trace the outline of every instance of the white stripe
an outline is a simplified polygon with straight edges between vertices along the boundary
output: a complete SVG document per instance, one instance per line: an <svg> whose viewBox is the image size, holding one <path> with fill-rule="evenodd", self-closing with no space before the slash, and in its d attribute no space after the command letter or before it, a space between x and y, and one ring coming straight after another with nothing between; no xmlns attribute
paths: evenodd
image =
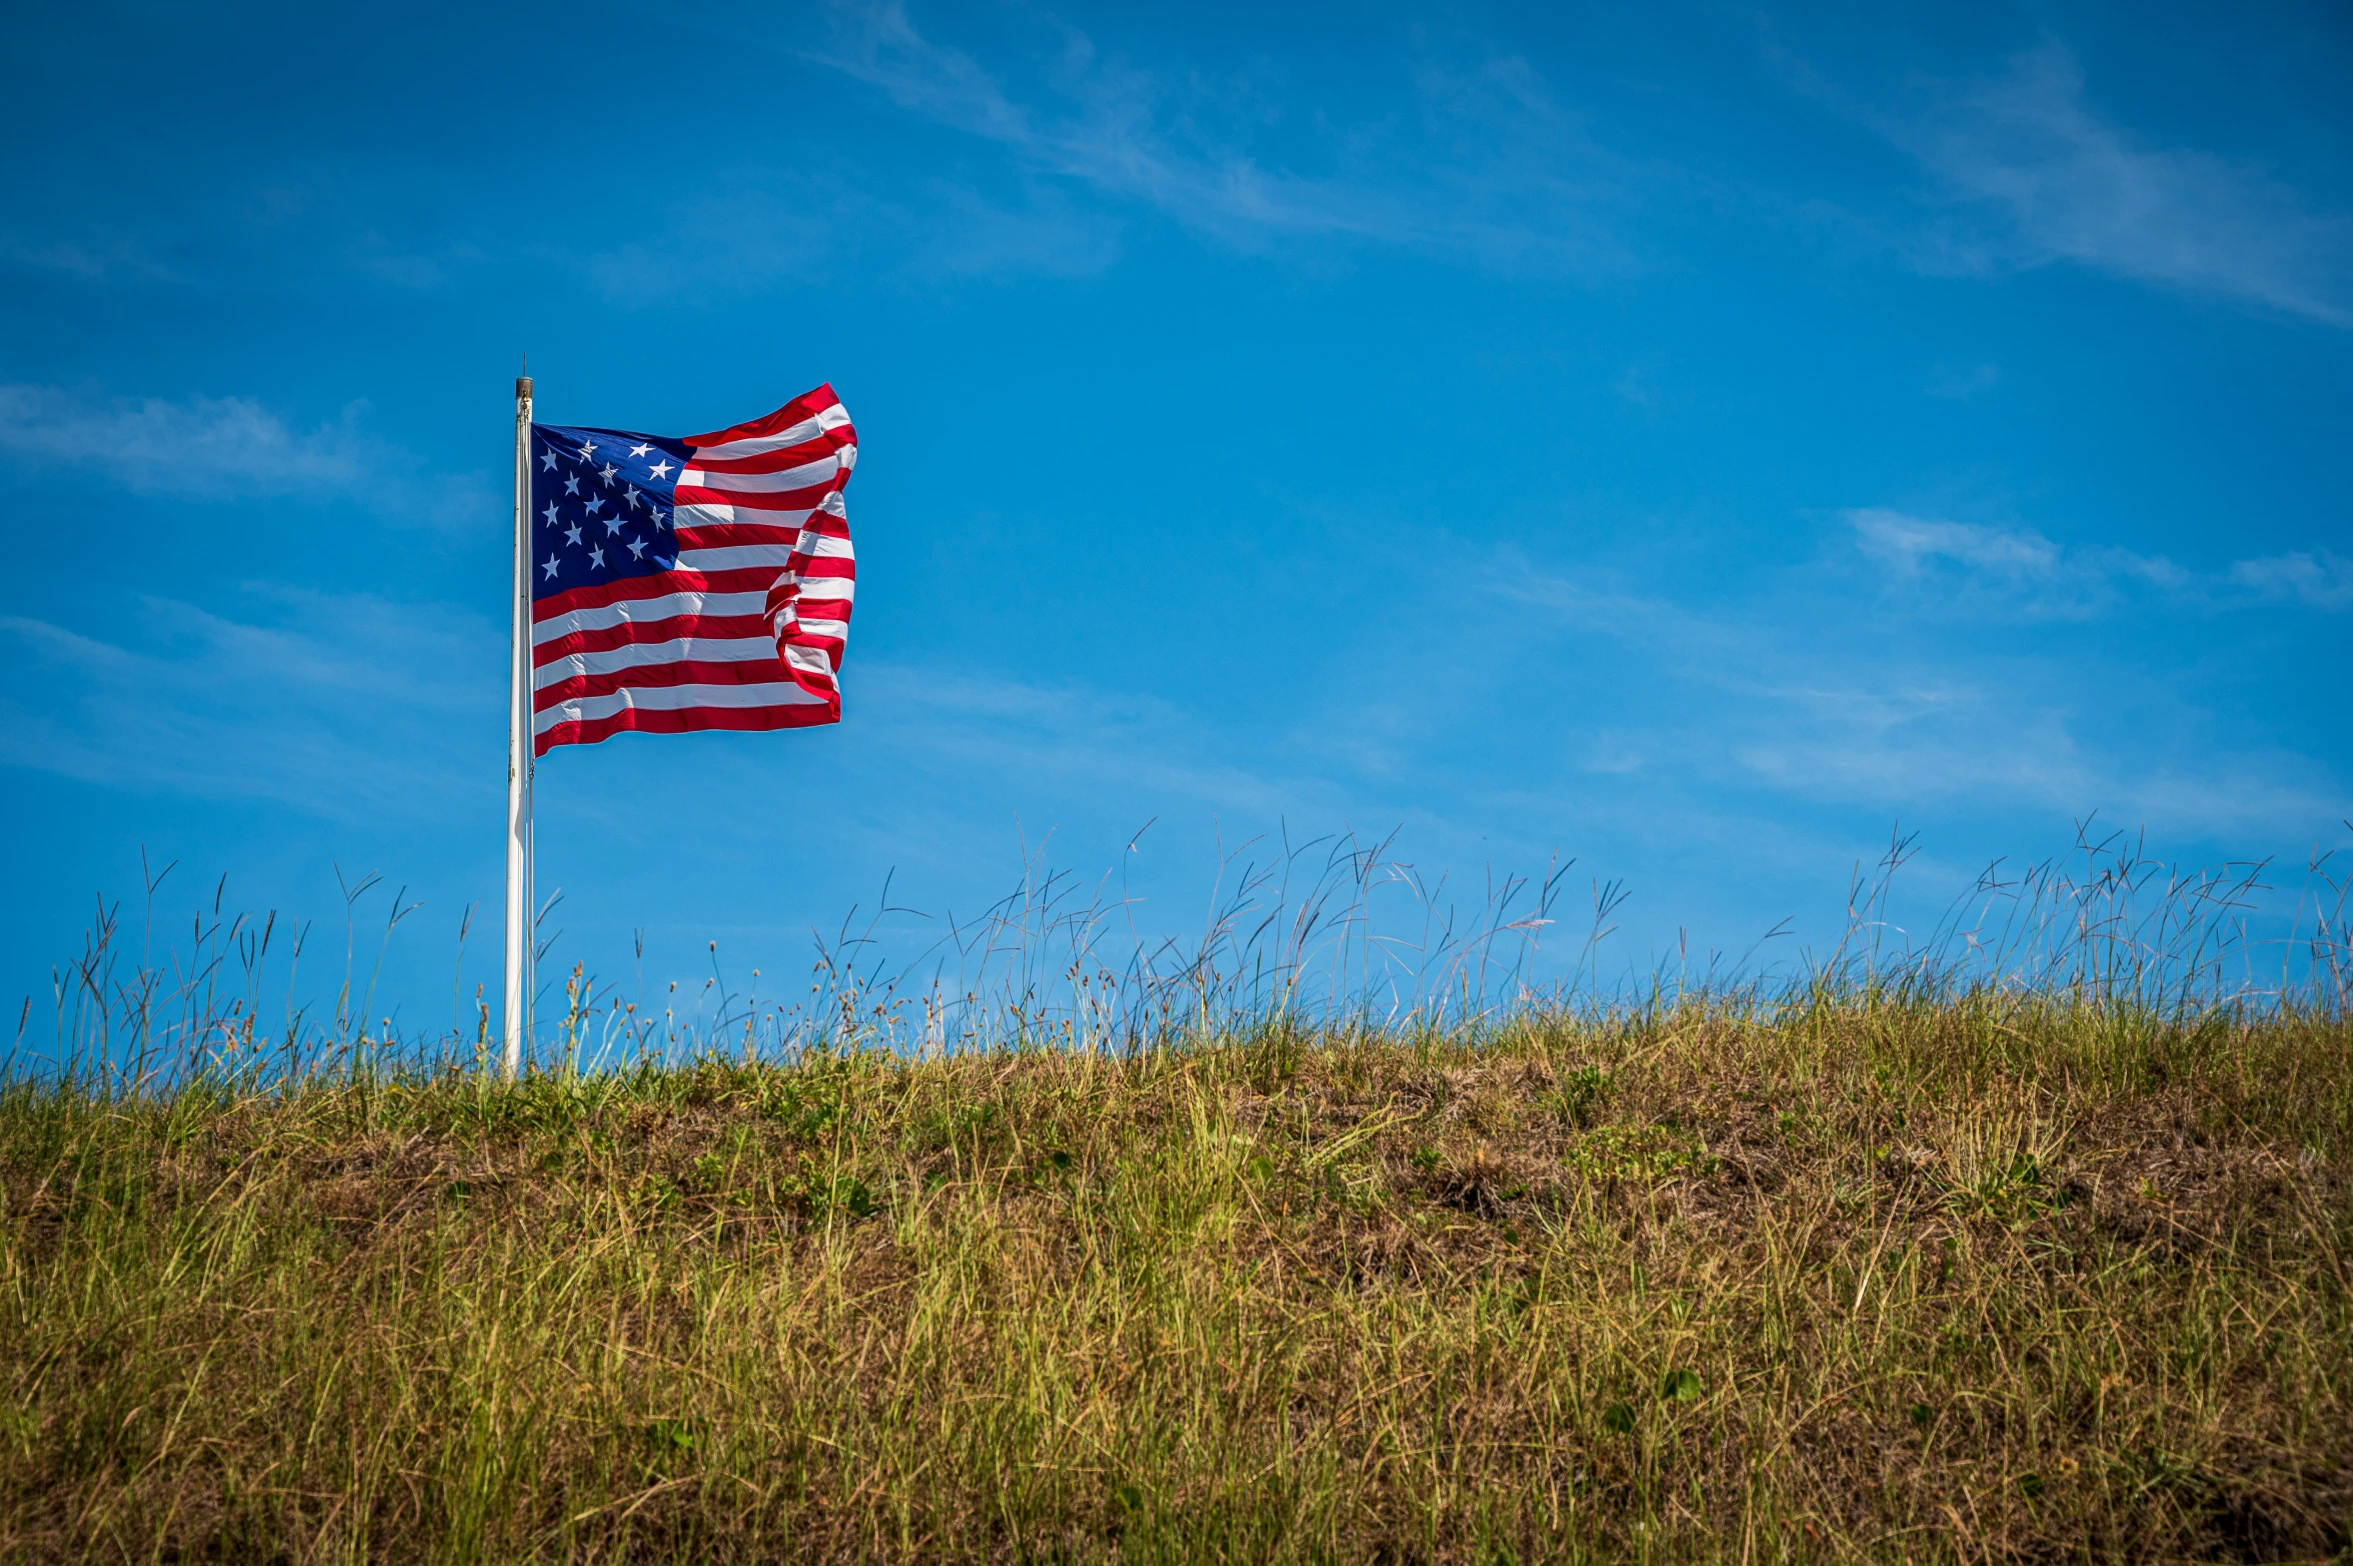
<svg viewBox="0 0 2353 1566"><path fill-rule="evenodd" d="M808 419L768 436L748 437L713 445L692 448L697 456L717 460L734 460L794 446L815 438L822 432L848 425L851 417L837 401Z"/></svg>
<svg viewBox="0 0 2353 1566"><path fill-rule="evenodd" d="M827 698L810 692L795 682L741 686L693 685L628 689L608 695L566 701L536 714L533 731L539 734L561 723L596 721L627 709L676 711L693 708L758 708L795 705L825 706Z"/></svg>
<svg viewBox="0 0 2353 1566"><path fill-rule="evenodd" d="M833 672L832 662L823 649L794 645L783 649L785 660L795 667L816 675L829 678Z"/></svg>
<svg viewBox="0 0 2353 1566"><path fill-rule="evenodd" d="M798 621L799 634L819 638L826 638L846 642L847 622L831 618L819 619L800 617Z"/></svg>
<svg viewBox="0 0 2353 1566"><path fill-rule="evenodd" d="M685 529L737 523L798 530L814 512L813 508L764 509L753 507L738 508L730 505L697 503L677 506L672 520L674 528Z"/></svg>
<svg viewBox="0 0 2353 1566"><path fill-rule="evenodd" d="M681 592L641 599L621 601L607 606L580 608L534 623L532 637L535 646L575 632L605 629L632 623L650 623L685 615L733 616L762 614L765 610L765 591L719 593Z"/></svg>
<svg viewBox="0 0 2353 1566"><path fill-rule="evenodd" d="M790 560L793 550L790 546L780 545L752 545L682 550L677 559L678 568L706 572L767 566L782 570Z"/></svg>
<svg viewBox="0 0 2353 1566"><path fill-rule="evenodd" d="M778 651L771 636L745 638L681 638L663 642L631 644L616 648L566 655L534 669L533 690L544 689L574 678L679 661L730 662L774 661Z"/></svg>
<svg viewBox="0 0 2353 1566"><path fill-rule="evenodd" d="M792 468L771 472L713 472L697 467L687 467L679 475L677 487L706 489L726 493L756 494L809 489L825 484L841 471L842 465L832 454Z"/></svg>
<svg viewBox="0 0 2353 1566"><path fill-rule="evenodd" d="M804 531L799 541L800 546L813 558L855 559L851 540L847 538Z"/></svg>

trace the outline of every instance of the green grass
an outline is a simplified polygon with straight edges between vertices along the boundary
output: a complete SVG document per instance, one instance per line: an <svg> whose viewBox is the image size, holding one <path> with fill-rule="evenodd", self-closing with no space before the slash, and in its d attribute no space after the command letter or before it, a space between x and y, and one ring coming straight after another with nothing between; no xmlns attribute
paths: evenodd
<svg viewBox="0 0 2353 1566"><path fill-rule="evenodd" d="M326 1080L270 1091L214 1084L126 1101L55 1083L0 1090L0 1556L12 1560L1014 1559L1257 1560L2289 1560L2345 1551L2353 1513L2353 1032L2341 1015L2185 1018L1988 992L1916 1005L1855 996L1771 1011L1700 1005L1620 1018L1535 1017L1468 1037L1301 1036L1275 1027L1124 1059L1052 1050L921 1059L845 1054L486 1086L468 1075Z"/></svg>

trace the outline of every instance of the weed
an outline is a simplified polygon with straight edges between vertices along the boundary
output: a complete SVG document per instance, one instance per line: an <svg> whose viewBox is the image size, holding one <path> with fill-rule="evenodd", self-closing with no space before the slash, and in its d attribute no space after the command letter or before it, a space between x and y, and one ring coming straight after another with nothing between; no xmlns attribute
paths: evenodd
<svg viewBox="0 0 2353 1566"><path fill-rule="evenodd" d="M1344 965L1315 967L1385 871L1353 850L1276 922L1245 893L1221 905L1204 942L1106 976L1084 958L1104 926L1028 901L991 917L1058 931L1079 954L1061 971L1027 956L1011 991L924 997L919 1033L873 976L830 954L801 1014L719 1010L727 1048L573 984L557 1070L509 1083L390 1047L354 936L332 1024L256 1030L250 994L219 1000L217 959L180 990L116 963L112 913L69 979L54 1071L0 1079L0 1558L11 1560L2075 1560L2322 1559L2353 1541L2353 1039L2339 901L2311 943L2306 986L2261 994L2222 973L2227 931L2253 874L2163 881L2125 849L2087 871L1995 879L1921 952L1883 947L1884 897L1859 892L1848 944L1785 984L1671 988L1611 1008L1576 987L1538 994L1508 944L1547 922L1557 876L1514 912L1432 942L1397 1011L1373 1009ZM261 952L275 926L205 932L214 948ZM489 1056L481 1020L454 1060ZM1595 888L1595 938L1620 892Z"/></svg>
<svg viewBox="0 0 2353 1566"><path fill-rule="evenodd" d="M2034 1046L1989 1059L1953 1005L1855 999L1794 1012L1538 1018L1506 1037L1292 1038L1277 1059L1244 1035L1118 1060L1054 1051L729 1061L502 1086L429 1074L106 1100L68 1082L0 1088L0 1555L279 1558L1501 1558L1730 1556L1743 1538L1801 1538L1792 1558L1937 1556L1926 1519L1967 1518L1967 1558L2317 1556L2340 1548L2353 1490L2353 1041L2341 1019L2292 1015L2240 1024L2232 1051L2156 1080L2099 1075L2114 1019L2059 1008L2018 1018ZM1578 1114L1510 1114L1605 1050L1618 1062ZM2176 1058L2161 1021L2137 1029L2145 1058Z"/></svg>
<svg viewBox="0 0 2353 1566"><path fill-rule="evenodd" d="M1657 1181L1684 1175L1704 1175L1715 1167L1695 1135L1661 1124L1601 1126L1583 1135L1569 1148L1569 1165L1591 1178L1606 1181Z"/></svg>

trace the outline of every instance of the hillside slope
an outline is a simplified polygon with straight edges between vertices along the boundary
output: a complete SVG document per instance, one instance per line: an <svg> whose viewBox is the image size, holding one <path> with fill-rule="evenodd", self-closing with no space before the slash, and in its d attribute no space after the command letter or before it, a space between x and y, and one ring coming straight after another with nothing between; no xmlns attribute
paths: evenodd
<svg viewBox="0 0 2353 1566"><path fill-rule="evenodd" d="M485 1087L460 1074L109 1102L75 1088L19 1084L0 1097L0 1553L11 1559L1563 1559L2291 1559L2346 1549L2353 1504L2353 1033L2340 1018L2189 1021L1988 994L1927 1006L1848 998L1766 1012L1696 1005L1633 1018L1531 1017L1475 1039L1304 1037L1277 1030L1122 1059L1046 1051L906 1060L852 1053Z"/></svg>

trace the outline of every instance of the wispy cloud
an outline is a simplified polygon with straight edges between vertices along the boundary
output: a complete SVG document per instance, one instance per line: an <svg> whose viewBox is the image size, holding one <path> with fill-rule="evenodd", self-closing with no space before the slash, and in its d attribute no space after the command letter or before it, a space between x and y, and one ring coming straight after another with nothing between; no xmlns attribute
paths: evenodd
<svg viewBox="0 0 2353 1566"><path fill-rule="evenodd" d="M1020 91L965 51L925 35L896 0L832 0L830 45L808 57L877 88L902 109L1002 147L1034 174L1075 181L1152 209L1226 243L1253 249L1289 239L1339 237L1456 251L1499 265L1537 262L1624 271L1633 260L1610 214L1625 201L1623 171L1583 136L1524 58L1488 55L1464 65L1424 58L1400 83L1405 119L1336 127L1291 116L1244 84L1212 84L1200 73L1156 73L1104 55L1086 33L1054 22L1040 26L1047 56L1035 82ZM1278 134L1323 172L1303 173L1259 145ZM1425 153L1434 144L1453 155L1435 161Z"/></svg>
<svg viewBox="0 0 2353 1566"><path fill-rule="evenodd" d="M0 763L122 788L271 801L325 817L431 814L468 783L491 788L495 771L458 764L470 743L490 754L498 749L502 635L478 618L436 606L259 584L247 592L249 616L238 618L165 597L122 599L119 632L106 637L29 616L0 616L0 637L23 677L0 700ZM488 678L467 678L455 671L492 671Z"/></svg>
<svg viewBox="0 0 2353 1566"><path fill-rule="evenodd" d="M386 517L444 523L475 521L497 509L488 481L479 474L433 476L421 473L421 460L363 429L364 403L349 404L339 420L302 431L248 398L133 399L82 394L52 386L0 383L0 452L46 466L74 466L114 480L134 493L204 501L295 496L359 503Z"/></svg>
<svg viewBox="0 0 2353 1566"><path fill-rule="evenodd" d="M1231 237L1263 231L1306 233L1381 231L1400 220L1369 192L1263 169L1245 150L1200 134L1174 135L1161 125L1158 83L1146 72L1099 57L1090 39L1076 29L1056 28L1060 45L1049 72L1051 100L1040 106L1017 102L995 76L968 53L924 36L894 0L874 4L838 3L829 6L835 46L816 58L883 91L899 107L1015 151L1038 167L1159 208L1183 222Z"/></svg>
<svg viewBox="0 0 2353 1566"><path fill-rule="evenodd" d="M2353 607L2353 561L2322 549L2235 561L2228 572L2230 581L2265 599L2293 599L2311 607L2333 610Z"/></svg>
<svg viewBox="0 0 2353 1566"><path fill-rule="evenodd" d="M1946 266L1987 267L2070 261L2145 281L2216 293L2336 325L2353 324L2353 215L2318 209L2260 168L2193 148L2161 145L2099 114L2089 103L2081 65L2055 41L2015 57L2004 75L1959 86L1938 85L1925 107L1911 113L1866 112L1876 129L1917 158L1950 198L1995 227L1945 232L1934 252Z"/></svg>
<svg viewBox="0 0 2353 1566"><path fill-rule="evenodd" d="M1988 643L1969 620L1959 628L1881 609L1821 570L1776 584L1771 604L1703 608L1510 562L1491 579L1497 596L1538 610L1564 631L1609 638L1630 650L1629 674L1672 682L1677 724L1649 729L1619 724L1583 737L1582 770L1598 777L1640 775L1649 789L1744 780L1793 797L1912 813L1926 809L2043 810L2064 818L2100 808L2173 829L2228 834L2322 830L2348 805L2342 787L2308 756L2225 745L2147 753L2126 734L2089 738L2126 683L2125 670ZM1898 572L1944 560L1998 585L2047 589L2078 568L2071 552L2037 535L1874 513L1857 525ZM2176 729L2200 723L2168 690L2136 688L2135 700L2169 711ZM2152 563L2129 556L2099 569L2150 572Z"/></svg>
<svg viewBox="0 0 2353 1566"><path fill-rule="evenodd" d="M2111 546L2065 547L2034 531L1916 516L1884 508L1861 508L1844 513L1861 552L1909 583L1946 571L1962 585L2005 593L2021 608L2047 613L2082 614L2096 611L2133 592L2153 594L2175 604L2209 610L2288 602L2326 611L2353 607L2353 563L2324 548L2242 559L2215 573L2196 573L2165 558Z"/></svg>
<svg viewBox="0 0 2353 1566"><path fill-rule="evenodd" d="M1945 365L1937 368L1924 388L1928 395L1949 400L1965 401L1998 385L2000 380L1999 367L1990 363L1978 363L1971 365Z"/></svg>
<svg viewBox="0 0 2353 1566"><path fill-rule="evenodd" d="M1855 529L1859 545L1866 554L1889 562L1904 574L1917 574L1926 560L1947 559L2019 580L2048 578L2056 573L2061 556L2057 546L2037 534L1913 517L1889 510L1873 508L1847 512L1847 519Z"/></svg>
<svg viewBox="0 0 2353 1566"><path fill-rule="evenodd" d="M86 235L77 240L32 233L13 227L0 229L0 265L65 276L83 282L157 281L170 277L170 272L144 246L119 236Z"/></svg>
<svg viewBox="0 0 2353 1566"><path fill-rule="evenodd" d="M907 199L891 199L833 171L794 177L782 187L773 171L740 168L713 176L670 206L636 238L610 250L569 258L610 300L631 303L819 284L851 272L882 270L927 279L1006 276L1082 277L1098 273L1119 257L1121 224L1114 216L1082 210L1058 189L1033 181L1006 200L945 179L920 182Z"/></svg>
<svg viewBox="0 0 2353 1566"><path fill-rule="evenodd" d="M874 722L911 753L955 757L982 776L1049 776L1087 789L1113 784L1118 795L1166 800L1253 815L1273 815L1305 796L1334 793L1306 779L1277 776L1232 759L1232 742L1166 702L1073 684L1053 686L886 663L858 676Z"/></svg>
<svg viewBox="0 0 2353 1566"><path fill-rule="evenodd" d="M1788 707L1774 733L1742 744L1737 759L1755 776L1793 794L1829 800L1864 800L1899 813L1935 802L2038 808L2064 817L2103 811L2131 822L2236 837L2324 830L2343 815L2348 799L2309 758L2281 752L2154 759L2139 767L2080 738L2076 717L2056 702L2021 702L2014 691L1958 682L1905 693L1834 687L1779 692Z"/></svg>

